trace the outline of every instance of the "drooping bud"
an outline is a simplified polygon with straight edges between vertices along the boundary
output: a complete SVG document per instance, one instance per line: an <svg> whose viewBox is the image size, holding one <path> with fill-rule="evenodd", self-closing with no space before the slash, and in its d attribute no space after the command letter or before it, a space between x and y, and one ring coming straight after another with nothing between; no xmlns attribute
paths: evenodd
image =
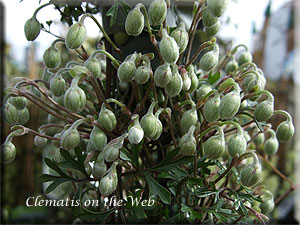
<svg viewBox="0 0 300 225"><path fill-rule="evenodd" d="M206 53L201 57L200 62L200 69L204 71L210 71L216 66L218 62L218 58L216 54L212 51L210 51Z"/></svg>
<svg viewBox="0 0 300 225"><path fill-rule="evenodd" d="M10 103L15 106L17 110L21 110L25 108L27 105L27 99L25 97L21 96L17 96L15 97L10 97L9 99L9 103Z"/></svg>
<svg viewBox="0 0 300 225"><path fill-rule="evenodd" d="M207 27L205 27L205 32L207 36L207 37L211 37L215 36L219 31L221 26L221 24L219 20L218 22L211 26Z"/></svg>
<svg viewBox="0 0 300 225"><path fill-rule="evenodd" d="M227 74L231 73L237 69L238 68L238 64L235 59L230 60L228 63L227 63L225 67L225 71Z"/></svg>
<svg viewBox="0 0 300 225"><path fill-rule="evenodd" d="M130 143L133 144L137 144L141 142L144 136L144 132L141 126L140 125L139 120L139 116L138 114L134 114L131 118L132 119L134 123L132 127L129 129L128 138Z"/></svg>
<svg viewBox="0 0 300 225"><path fill-rule="evenodd" d="M239 109L241 100L240 95L238 90L234 90L224 96L221 101L219 109L219 114L221 119L224 120L232 119L235 116Z"/></svg>
<svg viewBox="0 0 300 225"><path fill-rule="evenodd" d="M243 154L246 150L247 144L247 142L243 134L243 131L240 126L238 126L238 130L236 134L230 137L229 141L228 142L228 151L231 157L234 157L235 155L239 156Z"/></svg>
<svg viewBox="0 0 300 225"><path fill-rule="evenodd" d="M58 97L62 96L65 92L65 81L61 75L60 74L53 76L50 80L50 90L53 95L57 97Z"/></svg>
<svg viewBox="0 0 300 225"><path fill-rule="evenodd" d="M295 129L293 124L292 121L285 121L281 123L280 123L276 130L276 136L278 141L281 142L286 142L290 140L293 137Z"/></svg>
<svg viewBox="0 0 300 225"><path fill-rule="evenodd" d="M37 38L39 34L41 29L41 25L39 21L37 20L36 16L34 16L27 20L24 26L24 30L26 38L29 41L33 41Z"/></svg>
<svg viewBox="0 0 300 225"><path fill-rule="evenodd" d="M142 118L140 122L140 124L144 132L144 135L149 138L151 138L156 134L157 130L157 125L158 125L156 120L157 120L153 113L153 110L157 102L152 102L152 103L149 108L147 114L145 114Z"/></svg>
<svg viewBox="0 0 300 225"><path fill-rule="evenodd" d="M196 94L197 100L200 100L211 91L212 91L212 87L208 84L203 84L197 89Z"/></svg>
<svg viewBox="0 0 300 225"><path fill-rule="evenodd" d="M117 138L116 138L111 141L105 146L103 150L104 154L104 157L105 161L109 162L113 162L114 161L119 157L120 151L120 149L123 147L124 139L129 135L126 133L121 136Z"/></svg>
<svg viewBox="0 0 300 225"><path fill-rule="evenodd" d="M54 69L58 67L61 62L61 55L57 48L53 45L52 45L47 49L46 49L43 55L43 61L46 67L52 69Z"/></svg>
<svg viewBox="0 0 300 225"><path fill-rule="evenodd" d="M208 27L212 26L218 22L219 20L219 18L215 16L212 15L207 6L205 6L203 10L203 14L202 18L204 26Z"/></svg>
<svg viewBox="0 0 300 225"><path fill-rule="evenodd" d="M250 52L246 51L244 51L244 53L243 51L239 57L238 62L239 66L240 66L246 63L252 62L252 56Z"/></svg>
<svg viewBox="0 0 300 225"><path fill-rule="evenodd" d="M196 124L198 120L198 116L195 103L194 105L193 103L192 108L184 112L180 120L180 125L182 134L184 134L189 130L191 126Z"/></svg>
<svg viewBox="0 0 300 225"><path fill-rule="evenodd" d="M259 207L261 211L261 213L266 215L267 214L271 213L273 210L275 206L273 195L270 191L266 190L264 190L263 201L264 202L260 203L260 206Z"/></svg>
<svg viewBox="0 0 300 225"><path fill-rule="evenodd" d="M127 56L123 63L120 65L117 71L117 75L120 81L120 82L124 82L126 83L131 81L132 80L133 80L136 70L135 59L136 61L137 53L134 53L134 54Z"/></svg>
<svg viewBox="0 0 300 225"><path fill-rule="evenodd" d="M265 154L269 155L270 156L275 155L277 153L279 146L279 145L278 141L276 137L276 133L271 129L270 128L268 132L271 134L270 138L267 139L264 144L264 150Z"/></svg>
<svg viewBox="0 0 300 225"><path fill-rule="evenodd" d="M209 159L217 159L220 157L221 157L225 150L225 143L224 134L223 130L219 127L218 128L218 134L219 135L210 137L205 143L204 141L204 155Z"/></svg>
<svg viewBox="0 0 300 225"><path fill-rule="evenodd" d="M106 175L104 175L100 181L99 187L100 193L104 196L108 196L112 194L116 189L118 184L118 178L116 169L117 163L113 163L113 164Z"/></svg>
<svg viewBox="0 0 300 225"><path fill-rule="evenodd" d="M179 52L180 54L184 52L187 46L189 39L188 32L186 31L184 22L181 22L178 28L177 28L172 32L170 36L173 37L179 47Z"/></svg>
<svg viewBox="0 0 300 225"><path fill-rule="evenodd" d="M35 136L34 141L35 146L42 148L43 147L47 144L47 139L39 136Z"/></svg>
<svg viewBox="0 0 300 225"><path fill-rule="evenodd" d="M95 147L97 151L102 151L104 147L107 143L107 138L105 134L101 129L96 126L94 126L92 132L90 134L90 141Z"/></svg>
<svg viewBox="0 0 300 225"><path fill-rule="evenodd" d="M96 78L100 76L101 74L101 67L102 69L100 61L96 58L94 57L90 57L89 59L85 61L83 65L88 69L91 71L92 75L94 75Z"/></svg>
<svg viewBox="0 0 300 225"><path fill-rule="evenodd" d="M163 64L156 68L154 75L154 81L156 86L161 87L166 87L167 84L171 81L172 77L172 72L169 65L167 64Z"/></svg>
<svg viewBox="0 0 300 225"><path fill-rule="evenodd" d="M51 77L53 76L53 73L49 71L49 69L48 68L44 68L43 75L42 73L42 78L45 82L49 82Z"/></svg>
<svg viewBox="0 0 300 225"><path fill-rule="evenodd" d="M95 161L95 162L94 166L92 170L92 174L95 179L101 179L106 172L107 171L107 167L104 161L104 159L103 152L101 152L98 156L96 160Z"/></svg>
<svg viewBox="0 0 300 225"><path fill-rule="evenodd" d="M129 12L126 18L125 25L125 29L128 35L137 36L143 31L144 27L144 17L140 9L141 5L139 4L137 4L134 9Z"/></svg>
<svg viewBox="0 0 300 225"><path fill-rule="evenodd" d="M259 133L253 140L254 144L257 146L258 146L264 143L265 138L264 133Z"/></svg>
<svg viewBox="0 0 300 225"><path fill-rule="evenodd" d="M258 159L255 159L254 162L248 165L241 170L241 174L240 176L241 182L244 186L251 187L259 183L262 177L262 170L261 165L258 161Z"/></svg>
<svg viewBox="0 0 300 225"><path fill-rule="evenodd" d="M135 72L134 79L138 84L145 84L149 79L151 74L153 73L151 68L150 61L146 62L146 64L141 66L137 68Z"/></svg>
<svg viewBox="0 0 300 225"><path fill-rule="evenodd" d="M166 0L155 0L154 2L153 0L149 7L148 11L149 21L150 19L150 24L154 26L160 25L166 18L167 10L167 5L165 1Z"/></svg>
<svg viewBox="0 0 300 225"><path fill-rule="evenodd" d="M180 149L179 154L186 155L194 155L196 153L197 143L195 138L193 134L195 130L195 125L192 125L187 133L180 139L179 146Z"/></svg>
<svg viewBox="0 0 300 225"><path fill-rule="evenodd" d="M165 92L168 96L173 97L179 94L182 89L183 83L182 79L179 73L176 65L175 64L172 68L172 76L171 80L165 87Z"/></svg>
<svg viewBox="0 0 300 225"><path fill-rule="evenodd" d="M192 93L198 88L199 80L197 76L194 71L193 66L194 65L190 65L187 69L189 77L190 77L191 81L191 85L189 89L188 88L187 92Z"/></svg>
<svg viewBox="0 0 300 225"><path fill-rule="evenodd" d="M161 121L159 120L159 116L161 112L161 110L159 110L155 113L156 121L156 129L157 127L155 135L150 139L154 140L158 140L162 133L163 127Z"/></svg>
<svg viewBox="0 0 300 225"><path fill-rule="evenodd" d="M115 41L117 45L123 45L128 41L129 37L127 33L123 31L119 31L121 32L117 32L113 34L114 38Z"/></svg>
<svg viewBox="0 0 300 225"><path fill-rule="evenodd" d="M264 100L266 101L261 102L257 105L255 109L254 114L255 119L259 122L264 122L268 120L273 115L274 109L274 102L269 100Z"/></svg>
<svg viewBox="0 0 300 225"><path fill-rule="evenodd" d="M107 109L104 103L103 103L101 107L101 110L98 117L98 121L99 123L105 130L110 131L114 130L117 124L117 122L116 118L114 114L111 110Z"/></svg>
<svg viewBox="0 0 300 225"><path fill-rule="evenodd" d="M14 136L14 134L12 133L8 135L4 143L2 144L1 149L1 162L8 164L12 162L15 158L16 154L16 148L14 144L12 143L12 139Z"/></svg>
<svg viewBox="0 0 300 225"><path fill-rule="evenodd" d="M222 14L226 11L228 3L229 3L229 0L208 0L210 1L206 1L207 5L208 8L210 12L213 16L218 17L222 16Z"/></svg>
<svg viewBox="0 0 300 225"><path fill-rule="evenodd" d="M27 108L26 106L24 109L20 110L17 111L18 115L18 119L17 123L18 125L22 125L26 124L29 120L30 118L30 114L28 109Z"/></svg>
<svg viewBox="0 0 300 225"><path fill-rule="evenodd" d="M80 119L78 120L72 124L72 126L64 131L63 132L60 137L60 147L67 150L72 150L76 148L79 145L80 141L80 135L77 129L77 128L80 124L84 123L86 119Z"/></svg>
<svg viewBox="0 0 300 225"><path fill-rule="evenodd" d="M185 71L187 70L181 70L181 72L183 83L182 90L186 90L186 91L190 89L191 85L191 81L190 77L189 77L187 72Z"/></svg>
<svg viewBox="0 0 300 225"><path fill-rule="evenodd" d="M165 62L171 64L175 64L177 61L179 57L179 48L174 38L169 36L166 30L164 28L162 31L162 39L159 45L160 53L162 57Z"/></svg>
<svg viewBox="0 0 300 225"><path fill-rule="evenodd" d="M219 110L220 102L221 102L219 93L216 90L215 93L214 97L209 99L204 105L203 109L203 113L205 118L208 122L213 122L219 119Z"/></svg>
<svg viewBox="0 0 300 225"><path fill-rule="evenodd" d="M73 24L69 29L67 33L65 43L68 49L76 49L80 47L82 45L86 38L87 34L85 26L82 22L78 22L78 23Z"/></svg>
<svg viewBox="0 0 300 225"><path fill-rule="evenodd" d="M75 78L73 78L70 88L65 92L64 97L64 104L66 108L70 111L74 113L80 113L84 108L86 104L86 95L84 91L78 86L78 82L79 80Z"/></svg>

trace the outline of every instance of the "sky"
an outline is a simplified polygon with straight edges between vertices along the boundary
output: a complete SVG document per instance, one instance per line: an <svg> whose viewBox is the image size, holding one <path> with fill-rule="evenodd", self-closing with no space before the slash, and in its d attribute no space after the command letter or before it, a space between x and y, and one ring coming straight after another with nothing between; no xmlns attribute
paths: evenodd
<svg viewBox="0 0 300 225"><path fill-rule="evenodd" d="M252 39L253 41L252 33L252 24L255 23L258 32L262 26L264 17L264 12L269 0L232 0L225 14L222 19L223 21L230 16L232 22L228 25L222 27L219 33L222 38L232 39L236 45L242 43L249 46L251 51L253 46ZM12 48L12 55L18 63L24 61L24 48L30 44L26 39L24 33L24 24L32 15L35 10L39 5L39 0L24 0L21 2L18 0L2 0L5 6L5 38ZM39 50L37 55L39 59L41 59L43 52L51 43L56 38L42 31L40 35L36 40L37 45ZM37 16L38 20L44 23L48 20L55 19L59 18L59 13L50 6L41 9ZM85 22L89 36L98 36L98 31L97 26L92 21L87 19ZM278 10L282 5L292 0L272 0L272 11ZM62 33L55 24L50 26L52 32L60 35L65 35L65 29ZM42 4L49 2L46 0L41 0Z"/></svg>

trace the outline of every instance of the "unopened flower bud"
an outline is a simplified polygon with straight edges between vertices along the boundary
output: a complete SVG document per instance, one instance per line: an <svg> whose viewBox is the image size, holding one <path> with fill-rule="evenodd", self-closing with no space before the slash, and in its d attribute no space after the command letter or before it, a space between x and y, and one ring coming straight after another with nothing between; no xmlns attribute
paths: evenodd
<svg viewBox="0 0 300 225"><path fill-rule="evenodd" d="M69 29L67 33L65 43L68 49L76 49L80 47L82 45L86 38L87 34L86 29L83 23L79 22L74 24L69 28Z"/></svg>

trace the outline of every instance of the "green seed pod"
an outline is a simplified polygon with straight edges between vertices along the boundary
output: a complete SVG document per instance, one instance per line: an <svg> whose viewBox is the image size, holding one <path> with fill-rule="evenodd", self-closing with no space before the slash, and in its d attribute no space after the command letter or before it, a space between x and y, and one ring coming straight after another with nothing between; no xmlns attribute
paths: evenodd
<svg viewBox="0 0 300 225"><path fill-rule="evenodd" d="M21 96L16 96L18 97L10 97L9 99L9 103L10 103L15 106L17 110L21 110L25 108L27 105L27 99L25 97Z"/></svg>
<svg viewBox="0 0 300 225"><path fill-rule="evenodd" d="M62 96L65 92L65 81L61 75L57 75L53 76L50 80L50 90L53 95L57 97L58 97Z"/></svg>
<svg viewBox="0 0 300 225"><path fill-rule="evenodd" d="M193 125L192 125L187 133L180 139L179 145L180 151L179 149L179 154L186 155L194 155L196 153L197 143L195 138L193 134L195 130L195 126Z"/></svg>
<svg viewBox="0 0 300 225"><path fill-rule="evenodd" d="M218 130L219 134L217 136L213 136L208 139L204 144L204 155L209 159L217 159L221 157L225 150L225 142L223 130L220 127Z"/></svg>
<svg viewBox="0 0 300 225"><path fill-rule="evenodd" d="M14 144L10 141L6 141L1 147L1 161L6 164L8 164L12 162L15 158L16 154L16 148Z"/></svg>
<svg viewBox="0 0 300 225"><path fill-rule="evenodd" d="M39 21L37 20L36 16L34 16L27 20L24 26L24 32L27 40L29 41L33 41L37 38L39 34L41 29L41 25Z"/></svg>
<svg viewBox="0 0 300 225"><path fill-rule="evenodd" d="M113 112L106 108L105 104L103 103L101 107L101 110L98 117L98 121L99 123L105 130L110 131L114 130L117 124L117 121L115 116Z"/></svg>
<svg viewBox="0 0 300 225"><path fill-rule="evenodd" d="M142 32L144 28L144 17L141 11L140 10L140 4L137 4L135 8L129 12L126 18L125 23L125 28L126 32L128 35L137 36L142 33Z"/></svg>
<svg viewBox="0 0 300 225"><path fill-rule="evenodd" d="M176 66L175 66L176 68L174 69L173 70L171 81L166 85L164 89L166 94L171 97L173 97L177 95L181 92L183 84L182 78L178 72L178 70Z"/></svg>
<svg viewBox="0 0 300 225"><path fill-rule="evenodd" d="M257 105L255 109L254 114L255 119L259 122L264 122L268 120L273 115L274 109L274 102L269 100L264 100L266 101L261 102Z"/></svg>
<svg viewBox="0 0 300 225"><path fill-rule="evenodd" d="M46 49L43 55L43 61L46 67L52 69L54 69L58 67L61 62L61 55L57 48L56 47L51 45L48 49Z"/></svg>
<svg viewBox="0 0 300 225"><path fill-rule="evenodd" d="M204 105L203 109L203 113L205 118L208 122L213 122L219 119L219 111L220 101L220 96L218 92L216 90L214 97L209 99Z"/></svg>
<svg viewBox="0 0 300 225"><path fill-rule="evenodd" d="M208 27L212 26L218 22L219 20L219 18L212 15L207 6L205 6L203 10L202 19L204 26Z"/></svg>
<svg viewBox="0 0 300 225"><path fill-rule="evenodd" d="M200 69L204 71L210 71L216 66L218 62L218 58L216 54L212 51L206 53L201 57L200 62Z"/></svg>
<svg viewBox="0 0 300 225"><path fill-rule="evenodd" d="M97 151L102 151L104 147L107 143L107 138L105 134L101 129L96 126L94 126L92 132L90 134L90 141L95 147Z"/></svg>
<svg viewBox="0 0 300 225"><path fill-rule="evenodd" d="M169 36L166 30L164 28L162 31L162 39L159 45L160 52L162 57L165 62L171 64L175 64L177 61L179 57L179 48L174 38Z"/></svg>
<svg viewBox="0 0 300 225"><path fill-rule="evenodd" d="M263 203L260 203L260 206L259 206L261 210L261 213L266 215L267 214L271 213L273 210L275 206L274 201L273 195L270 191L266 190L263 192L265 192L263 196Z"/></svg>
<svg viewBox="0 0 300 225"><path fill-rule="evenodd" d="M53 75L53 73L49 71L49 69L48 68L44 68L43 74L42 75L42 79L46 82L48 83L50 80L50 79Z"/></svg>
<svg viewBox="0 0 300 225"><path fill-rule="evenodd" d="M141 142L144 137L144 132L141 126L140 125L139 120L139 116L138 114L134 114L132 117L134 124L129 130L128 135L129 142L132 144L137 144Z"/></svg>
<svg viewBox="0 0 300 225"><path fill-rule="evenodd" d="M83 66L84 66L88 69L89 69L92 74L93 75L97 78L98 77L101 75L101 64L98 59L94 58L90 58L84 62Z"/></svg>
<svg viewBox="0 0 300 225"><path fill-rule="evenodd" d="M264 143L265 138L264 133L261 133L257 135L253 140L253 141L256 146L258 146Z"/></svg>
<svg viewBox="0 0 300 225"><path fill-rule="evenodd" d="M77 127L71 127L65 131L61 134L60 145L60 147L64 149L69 150L69 151L74 149L79 145L80 141L80 135L77 129Z"/></svg>
<svg viewBox="0 0 300 225"><path fill-rule="evenodd" d="M234 157L236 155L240 156L241 155L246 151L247 143L246 139L244 138L242 130L241 129L238 133L230 137L229 141L228 142L228 151L231 157Z"/></svg>
<svg viewBox="0 0 300 225"><path fill-rule="evenodd" d="M276 136L278 141L283 143L288 141L293 137L295 128L294 127L293 123L290 121L285 121L281 123L280 123L276 130Z"/></svg>
<svg viewBox="0 0 300 225"><path fill-rule="evenodd" d="M207 2L206 0L207 6L211 14L216 17L220 17L225 11L229 2L229 0L208 0Z"/></svg>
<svg viewBox="0 0 300 225"><path fill-rule="evenodd" d="M189 89L187 91L188 93L192 93L198 88L199 80L197 76L194 72L193 66L191 64L191 67L190 65L188 69L187 67L188 74L191 80L191 85Z"/></svg>
<svg viewBox="0 0 300 225"><path fill-rule="evenodd" d="M74 24L69 28L69 29L67 33L65 43L68 49L76 49L80 47L86 39L87 35L86 29L83 23L79 22Z"/></svg>
<svg viewBox="0 0 300 225"><path fill-rule="evenodd" d="M162 24L165 19L166 19L167 9L167 5L165 1L166 0L155 0L154 2L153 0L149 7L148 12L149 19L152 26L156 26Z"/></svg>
<svg viewBox="0 0 300 225"><path fill-rule="evenodd" d="M173 37L179 47L179 52L180 54L184 52L187 46L189 39L188 32L186 31L184 22L181 22L178 28L177 28L172 32L170 36Z"/></svg>
<svg viewBox="0 0 300 225"><path fill-rule="evenodd" d="M156 86L161 87L166 87L167 84L171 81L172 77L172 72L169 65L167 64L163 64L156 68L155 72L154 73L154 81Z"/></svg>
<svg viewBox="0 0 300 225"><path fill-rule="evenodd" d="M72 83L71 87L65 92L64 97L64 104L66 108L70 111L74 113L80 113L84 108L86 104L86 95L84 91L79 87L78 87L77 83Z"/></svg>
<svg viewBox="0 0 300 225"><path fill-rule="evenodd" d="M147 114L145 114L142 118L140 122L140 124L144 132L144 135L149 138L153 138L157 131L157 125L158 125L156 120L157 120L153 113L153 110L157 102L153 102L150 106L148 110Z"/></svg>
<svg viewBox="0 0 300 225"><path fill-rule="evenodd" d="M190 77L189 77L187 72L183 70L181 71L182 75L182 79L183 83L182 90L186 90L186 91L190 89L191 85L191 81Z"/></svg>
<svg viewBox="0 0 300 225"><path fill-rule="evenodd" d="M240 95L238 91L232 91L224 96L221 101L219 109L219 114L221 119L224 120L232 119L235 116L239 109L241 100Z"/></svg>
<svg viewBox="0 0 300 225"><path fill-rule="evenodd" d="M269 132L271 135L271 137L265 141L264 146L264 150L265 154L269 155L270 156L275 155L277 152L279 147L279 143L277 139L276 138L276 133L272 130L270 128Z"/></svg>
<svg viewBox="0 0 300 225"><path fill-rule="evenodd" d="M149 80L151 73L152 75L152 70L150 66L150 64L148 65L144 65L137 68L135 72L134 79L138 84L144 84Z"/></svg>
<svg viewBox="0 0 300 225"><path fill-rule="evenodd" d="M219 20L218 22L211 26L207 27L205 27L205 32L207 36L207 37L211 37L215 36L219 31L221 26L221 24Z"/></svg>
<svg viewBox="0 0 300 225"><path fill-rule="evenodd" d="M119 67L117 71L117 75L120 81L120 82L124 82L126 83L131 81L132 80L133 80L136 70L135 59L136 61L136 53L133 54L128 56L125 60Z"/></svg>
<svg viewBox="0 0 300 225"><path fill-rule="evenodd" d="M225 67L225 71L227 74L231 73L237 69L238 68L238 64L235 59L230 60L228 63L227 63Z"/></svg>
<svg viewBox="0 0 300 225"><path fill-rule="evenodd" d="M126 32L122 31L121 32L117 32L113 34L114 36L115 43L118 45L123 45L128 41L129 37Z"/></svg>
<svg viewBox="0 0 300 225"><path fill-rule="evenodd" d="M212 91L212 87L210 85L206 84L202 84L196 92L197 101L198 100L200 100L211 91Z"/></svg>
<svg viewBox="0 0 300 225"><path fill-rule="evenodd" d="M103 152L105 161L109 162L113 162L114 161L119 157L120 151L120 150L123 146L124 140L128 135L127 133L123 134L123 135L112 140L104 147Z"/></svg>
<svg viewBox="0 0 300 225"><path fill-rule="evenodd" d="M30 118L30 114L28 109L27 108L26 106L24 109L20 110L17 111L18 115L18 119L17 123L18 125L22 125L26 124L29 120Z"/></svg>
<svg viewBox="0 0 300 225"><path fill-rule="evenodd" d="M42 148L43 147L47 144L47 139L39 136L35 136L34 141L35 146Z"/></svg>
<svg viewBox="0 0 300 225"><path fill-rule="evenodd" d="M244 186L251 187L259 183L262 177L262 171L261 166L259 162L254 162L245 167L241 170L241 174L240 176L241 182Z"/></svg>
<svg viewBox="0 0 300 225"><path fill-rule="evenodd" d="M100 193L104 196L108 196L112 194L116 189L118 184L118 178L116 168L117 163L113 163L113 164L109 170L109 172L105 175L104 175L100 181L99 188Z"/></svg>
<svg viewBox="0 0 300 225"><path fill-rule="evenodd" d="M96 179L101 179L106 172L107 171L107 167L104 161L104 158L102 153L101 152L98 156L96 161L95 162L92 172L93 177Z"/></svg>
<svg viewBox="0 0 300 225"><path fill-rule="evenodd" d="M184 112L180 120L180 125L182 134L184 134L189 130L191 126L196 124L198 120L198 117L196 107L197 106L193 105L192 108Z"/></svg>
<svg viewBox="0 0 300 225"><path fill-rule="evenodd" d="M13 125L17 124L18 118L18 109L10 102L11 98L9 98L4 105L3 110L4 121L8 124L12 126Z"/></svg>
<svg viewBox="0 0 300 225"><path fill-rule="evenodd" d="M239 57L238 62L239 66L240 66L246 63L252 62L252 56L250 52L246 51L244 53L243 51Z"/></svg>

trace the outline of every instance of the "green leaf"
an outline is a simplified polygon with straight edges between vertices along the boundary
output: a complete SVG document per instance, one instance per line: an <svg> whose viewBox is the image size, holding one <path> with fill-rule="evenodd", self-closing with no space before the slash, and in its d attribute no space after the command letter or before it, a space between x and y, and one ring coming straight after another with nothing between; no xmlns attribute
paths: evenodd
<svg viewBox="0 0 300 225"><path fill-rule="evenodd" d="M84 166L84 161L86 157L86 154L82 155L81 149L80 148L76 148L75 151L75 153L78 159L78 161L77 161L73 158L69 152L69 151L62 149L60 149L60 153L66 161L64 161L59 164L61 167L74 169L78 170L87 176L88 176Z"/></svg>
<svg viewBox="0 0 300 225"><path fill-rule="evenodd" d="M142 148L143 140L138 144L131 144L131 152L133 159L133 161L137 168L138 166L138 160L140 152Z"/></svg>
<svg viewBox="0 0 300 225"><path fill-rule="evenodd" d="M46 182L53 181L58 178L60 178L60 177L47 174L42 174L39 178L41 182Z"/></svg>
<svg viewBox="0 0 300 225"><path fill-rule="evenodd" d="M149 168L149 171L166 170L172 170L178 166L184 164L191 162L193 162L192 161L194 157L192 156L184 156L174 161L165 160L163 161L159 164L158 165L151 168Z"/></svg>
<svg viewBox="0 0 300 225"><path fill-rule="evenodd" d="M149 173L145 172L144 171L144 175L148 184L150 192L149 195L152 196L157 196L157 194L162 201L162 202L166 204L170 204L171 200L171 193L165 188L156 181Z"/></svg>
<svg viewBox="0 0 300 225"><path fill-rule="evenodd" d="M70 179L66 178L59 178L57 179L48 186L46 190L46 194L50 193L51 192L59 185L65 182L70 181Z"/></svg>
<svg viewBox="0 0 300 225"><path fill-rule="evenodd" d="M114 24L115 25L117 19L118 7L119 6L118 1L115 0L114 3L110 9L106 12L106 16L108 17L112 17L110 19L110 26L111 28Z"/></svg>
<svg viewBox="0 0 300 225"><path fill-rule="evenodd" d="M212 85L213 84L217 81L218 81L221 75L220 72L218 72L213 75L212 75L211 71L208 77L208 82Z"/></svg>
<svg viewBox="0 0 300 225"><path fill-rule="evenodd" d="M133 156L124 148L123 147L120 151L120 158L125 161L129 161L129 162L133 163ZM135 166L137 166L136 164Z"/></svg>
<svg viewBox="0 0 300 225"><path fill-rule="evenodd" d="M124 15L125 16L127 16L129 12L132 8L130 5L123 0L119 1L119 4L121 8L122 12Z"/></svg>
<svg viewBox="0 0 300 225"><path fill-rule="evenodd" d="M50 158L45 158L44 160L47 166L52 169L54 170L63 177L66 177L71 178L61 170L54 160L48 159Z"/></svg>

